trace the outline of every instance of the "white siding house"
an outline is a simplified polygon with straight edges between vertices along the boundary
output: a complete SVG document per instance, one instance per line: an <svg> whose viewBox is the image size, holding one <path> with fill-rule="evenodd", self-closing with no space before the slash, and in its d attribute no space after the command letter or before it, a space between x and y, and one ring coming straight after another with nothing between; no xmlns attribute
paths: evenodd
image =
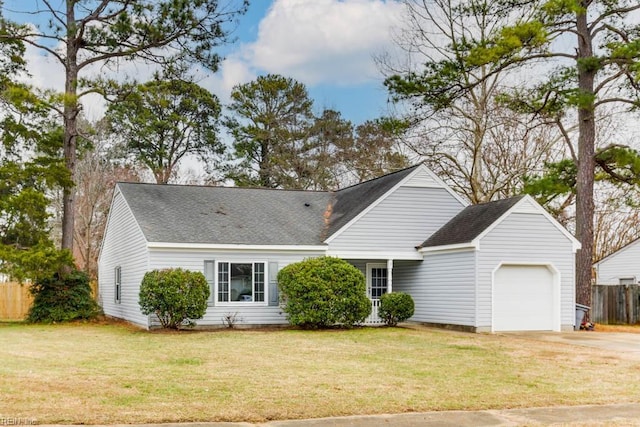
<svg viewBox="0 0 640 427"><path fill-rule="evenodd" d="M196 322L201 326L221 326L226 315L235 315L239 325L268 325L288 323L279 303L276 274L285 265L308 258L326 255L344 258L365 274L373 312L367 323L381 323L377 316L380 295L392 291L405 291L414 297L416 309L413 321L461 328L476 331L523 330L557 330L573 328L574 292L573 259L578 242L529 197L521 197L470 207L422 164L334 192L320 192L141 184L117 184L99 262L100 300L107 315L124 319L147 328L156 326L153 318L141 314L138 304L139 286L145 272L155 269L177 267L203 272L212 289L206 316Z"/></svg>
<svg viewBox="0 0 640 427"><path fill-rule="evenodd" d="M596 283L599 285L618 285L635 284L640 283L640 239L637 239L594 264L596 275Z"/></svg>
<svg viewBox="0 0 640 427"><path fill-rule="evenodd" d="M147 248L147 242L122 193L116 188L114 194L98 264L99 286L99 302L107 315L128 320L133 323L144 326L148 326L148 317L142 314L138 302L138 296L140 284L145 273L150 270L149 265L149 254Z"/></svg>
<svg viewBox="0 0 640 427"><path fill-rule="evenodd" d="M424 323L438 325L451 325L466 326L472 330L476 325L476 268L476 253L471 250L461 250L441 253L426 253L422 262L406 262L398 263L394 270L394 290L405 292L413 296L415 307L415 312L412 320Z"/></svg>

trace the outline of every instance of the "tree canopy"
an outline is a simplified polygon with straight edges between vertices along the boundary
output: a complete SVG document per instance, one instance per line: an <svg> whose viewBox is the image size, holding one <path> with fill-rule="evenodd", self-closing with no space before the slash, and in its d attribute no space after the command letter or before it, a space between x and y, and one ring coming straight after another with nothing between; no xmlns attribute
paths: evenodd
<svg viewBox="0 0 640 427"><path fill-rule="evenodd" d="M232 92L232 100L229 108L233 114L225 123L233 138L232 162L227 175L238 185L248 185L275 188L326 190L353 184L408 166L408 158L398 150L398 140L407 126L404 122L386 118L367 121L355 127L337 111L325 108L318 116L313 113L313 103L304 84L279 75L267 75L245 84L236 86Z"/></svg>
<svg viewBox="0 0 640 427"><path fill-rule="evenodd" d="M114 102L110 103L106 115L112 132L119 141L119 151L123 157L148 168L153 174L158 184L166 184L175 176L179 162L189 155L197 156L206 162L211 167L218 162L224 148L218 137L218 120L221 108L216 96L194 82L169 75L167 80L164 75L157 74L153 80L143 83L122 85L119 89L120 94Z"/></svg>
<svg viewBox="0 0 640 427"><path fill-rule="evenodd" d="M50 117L47 104L27 85L18 83L13 79L22 66L21 59L22 47L20 43L0 45L3 49L0 53L0 67L4 70L0 74L0 104L3 113L0 119L0 223L0 271L18 280L31 279L36 280L54 274L62 265L70 265L71 259L69 252L57 250L50 237L50 198L52 190L69 184L70 178L60 154L62 143L62 131Z"/></svg>
<svg viewBox="0 0 640 427"><path fill-rule="evenodd" d="M62 106L54 109L63 117L63 152L66 166L71 176L75 173L79 133L78 118L81 110L80 99L86 94L100 91L90 78L89 67L96 64L105 67L117 66L123 60L140 60L163 65L172 64L177 57L187 58L215 71L220 60L215 48L228 40L228 29L227 24L246 11L248 1L230 1L223 3L217 0L139 0L135 1L105 0L90 2L83 0L66 0L59 2L44 1L38 13L44 24L31 25L12 22L4 16L5 7L0 2L0 43L13 43L17 41L33 46L49 56L63 67L65 74L65 83ZM75 191L72 183L64 185L62 236L62 247L71 250L73 245L73 237L75 206Z"/></svg>
<svg viewBox="0 0 640 427"><path fill-rule="evenodd" d="M252 185L271 188L283 187L290 173L296 169L297 160L304 156L308 148L307 139L313 121L312 102L304 85L292 79L278 75L270 74L265 76L260 76L254 81L236 86L232 91L229 109L236 115L227 119L226 124L233 138L234 157L239 163L230 170L229 176L239 185Z"/></svg>
<svg viewBox="0 0 640 427"><path fill-rule="evenodd" d="M491 7L508 21L493 27L487 37L477 40L465 40L456 46L455 60L438 58L427 62L421 72L394 76L387 81L391 90L403 95L419 95L436 109L444 108L504 70L520 70L536 74L525 88L520 87L505 95L503 101L517 111L544 118L557 124L576 165L576 235L583 247L576 256L577 302L590 306L591 294L590 288L593 247L594 185L596 166L596 111L606 105L619 104L635 109L640 105L640 44L638 40L640 26L633 16L640 8L640 3L626 0L536 0L521 2L507 0L503 1L479 3L480 7ZM456 4L456 11L473 19L482 13L470 3L464 0ZM467 81L466 76L476 69L481 77L475 81ZM577 128L575 135L570 131Z"/></svg>

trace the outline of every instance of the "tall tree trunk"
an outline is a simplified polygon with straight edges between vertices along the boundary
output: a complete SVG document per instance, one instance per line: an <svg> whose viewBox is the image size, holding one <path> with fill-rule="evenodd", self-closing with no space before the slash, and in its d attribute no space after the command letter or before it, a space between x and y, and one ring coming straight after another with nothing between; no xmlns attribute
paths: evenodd
<svg viewBox="0 0 640 427"><path fill-rule="evenodd" d="M593 195L595 163L594 153L595 148L594 81L597 70L588 64L585 59L593 58L592 36L589 31L586 13L577 13L578 44L578 79L580 103L578 111L579 129L578 152L578 164L576 196L576 235L583 247L576 253L576 302L587 306L591 306L591 289L593 241L594 233L593 229L594 203ZM588 0L584 0L582 4L586 10L588 6Z"/></svg>
<svg viewBox="0 0 640 427"><path fill-rule="evenodd" d="M92 221L94 213L92 209L89 222L86 227L84 241L85 239L85 252L84 256L85 260L84 271L92 278L91 272L92 273L91 269L92 263L92 244L91 246L92 238L92 231L93 233Z"/></svg>
<svg viewBox="0 0 640 427"><path fill-rule="evenodd" d="M260 159L258 165L259 170L258 175L259 186L266 188L273 188L272 180L273 174L274 173L273 166L270 156L270 141L262 141L259 148L260 150Z"/></svg>
<svg viewBox="0 0 640 427"><path fill-rule="evenodd" d="M66 72L64 106L64 131L63 152L66 166L73 180L75 179L77 139L78 133L77 120L80 109L77 97L77 85L78 73L77 56L80 40L77 39L77 32L75 20L74 0L67 0L67 27L66 60L65 66ZM62 240L62 248L73 252L73 242L75 207L75 189L73 185L64 188L63 195Z"/></svg>
<svg viewBox="0 0 640 427"><path fill-rule="evenodd" d="M483 187L483 148L485 144L486 133L486 118L487 100L489 96L486 89L486 81L483 81L479 88L479 96L473 96L473 108L475 109L473 123L473 161L470 174L470 183L472 198L471 202L475 204L487 202L489 201Z"/></svg>

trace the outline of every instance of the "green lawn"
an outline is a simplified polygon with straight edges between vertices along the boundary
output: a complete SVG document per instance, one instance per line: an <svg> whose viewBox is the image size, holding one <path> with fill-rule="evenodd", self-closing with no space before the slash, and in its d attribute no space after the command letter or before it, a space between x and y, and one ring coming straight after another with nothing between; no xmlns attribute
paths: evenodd
<svg viewBox="0 0 640 427"><path fill-rule="evenodd" d="M600 351L494 335L476 335L420 328L369 328L339 331L260 330L230 330L174 333L141 331L121 324L28 325L0 323L0 416L34 419L39 423L128 423L194 421L251 421L432 410L504 408L559 405L640 402L640 381L640 362L621 358Z"/></svg>

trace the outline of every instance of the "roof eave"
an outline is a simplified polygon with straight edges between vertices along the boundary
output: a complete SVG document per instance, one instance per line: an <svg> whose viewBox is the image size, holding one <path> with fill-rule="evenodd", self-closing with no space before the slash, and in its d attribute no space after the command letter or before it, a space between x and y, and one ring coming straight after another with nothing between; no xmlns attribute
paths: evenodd
<svg viewBox="0 0 640 427"><path fill-rule="evenodd" d="M284 252L326 252L328 245L269 245L247 244L224 244L202 243L170 242L148 242L147 247L151 249L175 249L198 250L213 250L236 251L243 251Z"/></svg>
<svg viewBox="0 0 640 427"><path fill-rule="evenodd" d="M410 250L391 250L387 251L365 250L328 250L326 255L346 259L382 260L390 260L388 259L396 260L419 261L423 261L423 255L413 248Z"/></svg>
<svg viewBox="0 0 640 427"><path fill-rule="evenodd" d="M419 247L418 250L421 253L448 252L450 251L471 250L479 250L479 239L474 239L473 241L461 243L444 245L434 246Z"/></svg>

